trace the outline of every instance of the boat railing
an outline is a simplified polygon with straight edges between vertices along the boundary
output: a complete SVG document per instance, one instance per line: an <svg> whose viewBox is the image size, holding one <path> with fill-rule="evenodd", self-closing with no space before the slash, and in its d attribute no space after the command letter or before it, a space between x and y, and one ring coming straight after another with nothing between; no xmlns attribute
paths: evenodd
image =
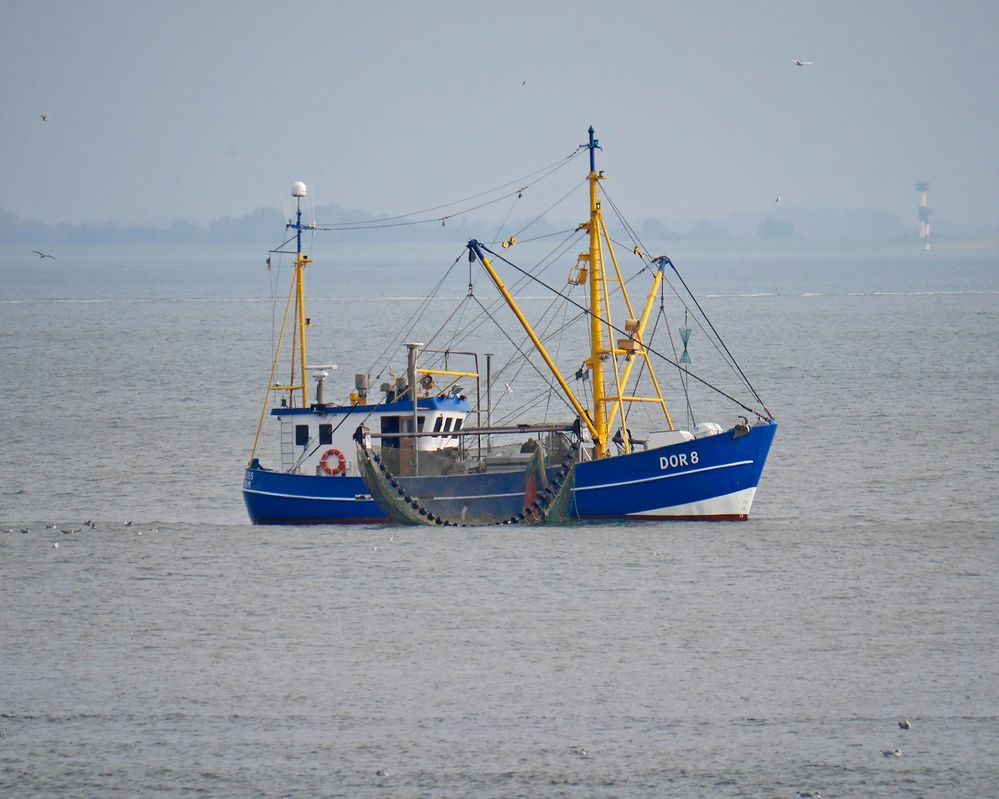
<svg viewBox="0 0 999 799"><path fill-rule="evenodd" d="M359 433L380 455L393 472L402 475L418 475L422 476L500 471L523 468L536 449L541 448L550 464L558 464L579 460L582 456L577 425L563 424L523 424L511 426L465 428L445 434L430 432L403 432L381 433L362 429ZM418 459L415 455L416 439L442 436L456 437L460 444L456 447L434 450L420 449ZM500 442L487 449L478 446L478 441L486 436L499 438Z"/></svg>

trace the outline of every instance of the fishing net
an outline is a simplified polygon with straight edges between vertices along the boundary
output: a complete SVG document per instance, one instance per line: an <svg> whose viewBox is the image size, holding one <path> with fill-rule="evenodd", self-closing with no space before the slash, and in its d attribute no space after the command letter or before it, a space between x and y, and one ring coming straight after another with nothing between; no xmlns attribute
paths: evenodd
<svg viewBox="0 0 999 799"><path fill-rule="evenodd" d="M422 473L426 453L420 453L421 475L400 476L392 472L389 463L397 453L384 450L380 453L365 444L364 436L356 436L357 460L370 493L388 519L400 524L434 526L463 526L505 524L523 524L532 525L565 523L571 516L575 467L571 462L551 467L541 445L535 442L530 456L522 467L495 472L463 473L439 473L440 460L427 459L430 475Z"/></svg>

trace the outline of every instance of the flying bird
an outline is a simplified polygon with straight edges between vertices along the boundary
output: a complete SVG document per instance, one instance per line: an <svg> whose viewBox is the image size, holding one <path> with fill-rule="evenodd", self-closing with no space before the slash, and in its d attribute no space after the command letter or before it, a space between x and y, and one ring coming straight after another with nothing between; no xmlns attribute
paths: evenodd
<svg viewBox="0 0 999 799"><path fill-rule="evenodd" d="M44 113L41 113L40 116L42 121L45 122L48 120L48 114Z"/></svg>
<svg viewBox="0 0 999 799"><path fill-rule="evenodd" d="M796 59L791 59L792 63L798 66L802 66L811 65L814 63L811 61L804 61Z"/></svg>
<svg viewBox="0 0 999 799"><path fill-rule="evenodd" d="M48 258L55 259L55 256L41 251L36 250L32 250L32 252L38 255L41 259Z"/></svg>

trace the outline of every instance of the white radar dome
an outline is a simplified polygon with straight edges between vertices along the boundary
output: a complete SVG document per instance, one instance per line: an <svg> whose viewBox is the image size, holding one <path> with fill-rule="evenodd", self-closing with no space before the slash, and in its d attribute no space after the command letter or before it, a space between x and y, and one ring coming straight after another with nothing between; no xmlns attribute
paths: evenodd
<svg viewBox="0 0 999 799"><path fill-rule="evenodd" d="M292 184L291 191L291 195L294 197L305 197L307 194L307 188L305 182L298 181Z"/></svg>

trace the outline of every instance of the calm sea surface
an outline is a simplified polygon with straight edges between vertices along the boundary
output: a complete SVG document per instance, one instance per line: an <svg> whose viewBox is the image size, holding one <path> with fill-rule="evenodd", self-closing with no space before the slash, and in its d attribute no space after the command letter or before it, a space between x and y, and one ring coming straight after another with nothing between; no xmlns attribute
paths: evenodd
<svg viewBox="0 0 999 799"><path fill-rule="evenodd" d="M186 249L66 251L54 263L11 248L0 251L0 599L0 796L675 797L987 797L999 790L999 254L937 252L673 256L781 425L749 523L613 525L539 529L281 528L248 525L239 490L268 372L275 305L262 251L198 253ZM458 251L407 259L400 248L375 254L330 246L309 277L314 358L340 363L339 388L367 367ZM705 417L731 424L735 410L720 406ZM707 345L696 333L690 344L696 369Z"/></svg>

